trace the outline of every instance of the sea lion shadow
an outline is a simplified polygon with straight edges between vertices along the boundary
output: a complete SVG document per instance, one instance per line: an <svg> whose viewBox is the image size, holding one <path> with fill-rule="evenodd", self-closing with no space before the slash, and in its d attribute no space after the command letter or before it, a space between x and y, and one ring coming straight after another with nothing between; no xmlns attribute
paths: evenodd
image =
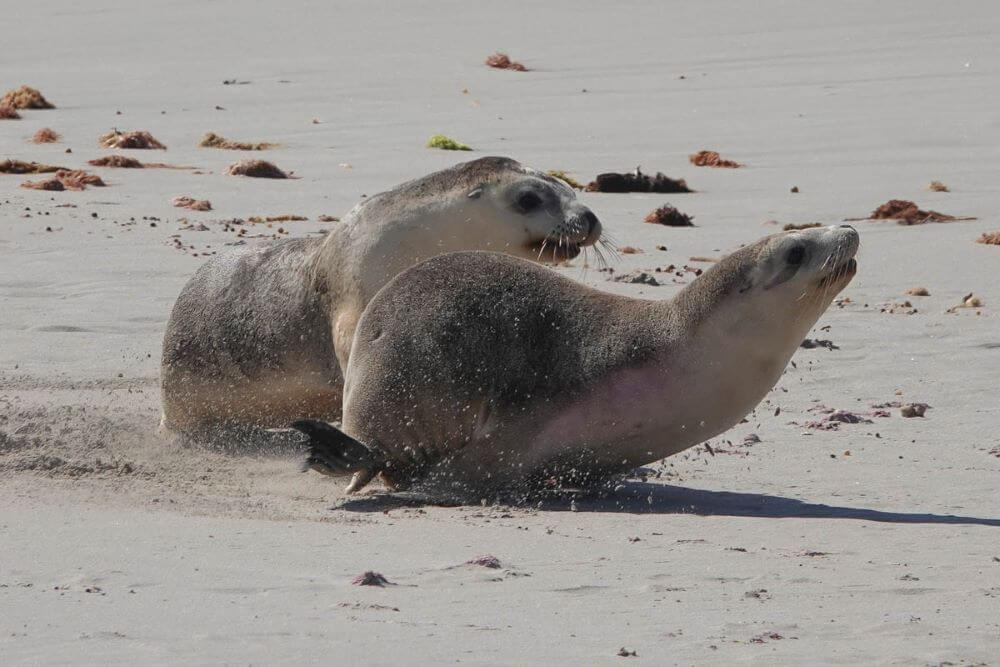
<svg viewBox="0 0 1000 667"><path fill-rule="evenodd" d="M768 494L709 490L646 482L630 481L623 484L614 494L604 497L580 498L575 503L576 512L608 512L658 514L693 514L703 516L723 516L763 518L849 519L890 523L979 525L1000 527L1000 519L915 512L892 512L854 507L823 504ZM572 509L566 507L548 509Z"/></svg>
<svg viewBox="0 0 1000 667"><path fill-rule="evenodd" d="M618 486L614 492L600 495L563 492L537 496L520 503L511 504L551 511L571 511L584 513L691 514L701 516L724 516L758 518L848 519L891 523L973 525L1000 527L1000 519L915 512L894 512L825 504L766 494L708 490L649 482L629 481ZM418 507L422 505L453 506L465 504L460 502L450 502L416 493L386 493L345 499L335 509L357 512L380 512L407 507Z"/></svg>

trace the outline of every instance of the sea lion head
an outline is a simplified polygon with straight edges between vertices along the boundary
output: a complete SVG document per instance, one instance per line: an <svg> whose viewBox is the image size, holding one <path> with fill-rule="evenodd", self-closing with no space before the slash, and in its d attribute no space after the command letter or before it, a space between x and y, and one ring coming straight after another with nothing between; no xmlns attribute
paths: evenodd
<svg viewBox="0 0 1000 667"><path fill-rule="evenodd" d="M784 232L772 235L739 249L722 260L677 296L689 313L708 323L712 329L734 335L754 335L772 338L775 342L786 338L795 348L840 291L848 285L857 270L855 255L859 247L859 235L852 226L839 225Z"/></svg>
<svg viewBox="0 0 1000 667"><path fill-rule="evenodd" d="M488 157L455 166L455 170L467 187L465 196L474 210L476 218L471 225L489 227L488 238L497 238L499 242L493 249L536 261L558 262L576 257L584 247L594 245L601 237L602 227L598 218L589 208L578 200L575 191L563 181L522 165L508 158Z"/></svg>

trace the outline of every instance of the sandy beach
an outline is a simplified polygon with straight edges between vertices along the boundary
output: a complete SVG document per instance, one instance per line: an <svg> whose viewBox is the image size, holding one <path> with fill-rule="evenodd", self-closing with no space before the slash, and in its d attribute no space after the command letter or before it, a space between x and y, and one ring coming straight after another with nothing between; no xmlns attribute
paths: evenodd
<svg viewBox="0 0 1000 667"><path fill-rule="evenodd" d="M158 663L563 664L997 664L1000 653L1000 246L976 243L983 233L999 232L1000 11L981 3L687 3L302 3L269 9L231 1L154 3L98 2L21 3L11 10L0 74L0 93L25 84L39 89L56 109L19 109L20 120L0 120L0 159L35 161L96 173L108 186L54 192L19 187L46 175L0 174L0 662L13 665ZM708 443L638 471L619 492L605 499L555 497L532 506L434 506L391 495L344 496L340 482L299 470L301 454L231 454L190 447L158 433L160 345L171 306L188 277L210 256L232 244L325 234L360 199L462 160L507 155L535 168L563 170L585 183L601 172L641 169L687 180L690 195L579 193L617 245L634 247L603 271L592 253L554 270L610 293L668 299L715 259L788 224L842 224L895 198L968 220L905 226L890 220L859 220L858 274L809 335L821 345L799 350L779 383L747 421ZM150 131L167 150L101 149L97 138L114 129ZM278 180L225 176L225 166L248 156L268 159L297 178ZM255 153L198 147L207 132L278 147ZM694 218L694 228L644 224L645 214L667 202ZM92 167L86 161L115 153L191 169ZM738 170L697 167L687 157L706 148L743 164ZM424 143L440 132L472 146L473 153L427 149ZM501 71L482 64L494 51L506 51L530 71ZM656 276L657 286L611 281L634 270ZM208 212L175 208L177 195L212 202ZM860 415L861 423L824 422L831 408ZM352 585L366 570L384 574L386 586ZM45 126L61 135L57 143L33 144L31 136ZM924 417L903 418L900 405L928 404ZM250 224L249 217L283 215L307 220ZM971 293L982 305L954 309ZM500 567L469 563L489 554Z"/></svg>

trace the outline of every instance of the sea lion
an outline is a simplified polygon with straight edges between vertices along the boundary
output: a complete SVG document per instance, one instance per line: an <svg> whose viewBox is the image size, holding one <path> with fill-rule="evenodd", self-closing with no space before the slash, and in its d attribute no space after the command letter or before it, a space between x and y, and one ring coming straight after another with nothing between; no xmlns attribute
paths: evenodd
<svg viewBox="0 0 1000 667"><path fill-rule="evenodd" d="M306 466L327 474L354 474L347 492L357 491L378 473L389 486L475 499L486 493L519 493L551 484L588 487L688 448L727 430L750 412L776 383L807 332L856 272L857 231L847 225L777 233L727 255L670 300L652 301L613 295L578 284L548 269L514 258L486 252L459 252L436 257L409 269L388 283L368 305L358 325L346 374L343 429L304 419L292 425L309 436L310 453Z"/></svg>
<svg viewBox="0 0 1000 667"><path fill-rule="evenodd" d="M593 212L577 200L575 191L563 182L504 157L488 157L456 165L368 198L347 214L342 223L322 238L288 240L219 254L201 266L181 292L169 318L163 344L161 379L164 428L191 434L220 430L283 427L298 416L339 419L342 393L342 368L346 368L355 326L366 304L385 283L408 267L434 255L461 249L493 249L529 259L559 261L572 258L601 237L601 224Z"/></svg>

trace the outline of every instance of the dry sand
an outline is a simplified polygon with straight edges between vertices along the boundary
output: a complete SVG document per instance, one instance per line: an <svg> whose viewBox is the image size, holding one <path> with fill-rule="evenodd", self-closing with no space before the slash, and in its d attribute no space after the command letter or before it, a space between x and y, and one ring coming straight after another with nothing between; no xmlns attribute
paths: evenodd
<svg viewBox="0 0 1000 667"><path fill-rule="evenodd" d="M102 154L94 139L114 127L147 129L169 147L162 161L201 167L197 171L94 169L109 185L78 193L21 190L23 176L0 175L0 659L4 663L613 663L764 663L995 664L1000 653L1000 424L996 395L1000 366L1000 249L974 241L998 226L1000 12L982 3L844 3L835 10L781 2L650 4L625 9L593 2L378 5L316 2L267 10L228 0L214 3L176 2L133 11L123 3L20 3L5 45L0 82L36 86L58 109L21 111L21 121L0 124L0 156L80 167ZM642 248L613 265L619 274L718 256L788 223L838 223L896 197L979 221L902 227L892 222L861 222L860 273L810 336L838 346L801 349L777 388L747 422L709 444L666 461L607 501L550 499L537 508L418 506L387 497L346 499L329 479L296 471L297 456L226 455L186 448L157 436L159 345L172 299L206 255L242 238L315 235L362 197L466 157L498 153L589 181L596 173L634 168L688 179L693 195L581 194L620 244ZM233 154L196 147L206 130L279 142L267 156L302 178L295 180L236 179L221 175ZM925 418L882 417L832 430L806 429L815 404L862 413L890 401L929 403ZM666 298L691 278L660 274L662 287L617 283L580 258L559 271L612 292ZM749 165L739 170L695 169L686 157L708 145ZM642 224L645 213L668 202L696 218L693 229ZM188 223L170 202L178 192L210 198L215 210ZM478 150L464 155L422 148L435 132L460 137ZM531 72L498 72L482 62L500 48L531 64ZM310 221L240 226L224 220L293 212ZM50 124L64 137L59 145L31 145L26 138ZM371 569L395 585L354 587L351 579ZM944 312L973 291L986 307ZM502 561L499 569L460 564L487 553ZM951 193L928 193L930 180L944 181ZM914 284L928 287L929 297L903 296Z"/></svg>

